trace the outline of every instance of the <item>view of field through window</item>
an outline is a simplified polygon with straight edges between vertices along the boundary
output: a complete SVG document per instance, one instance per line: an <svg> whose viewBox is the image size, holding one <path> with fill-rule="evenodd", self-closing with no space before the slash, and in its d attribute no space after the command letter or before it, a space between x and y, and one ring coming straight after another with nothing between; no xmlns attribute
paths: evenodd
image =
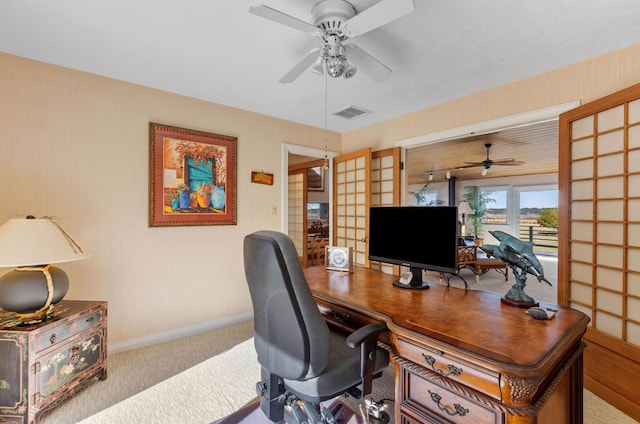
<svg viewBox="0 0 640 424"><path fill-rule="evenodd" d="M557 235L558 215L558 189L545 189L527 188L516 190L515 198L511 207L518 208L517 218L519 230L519 238L532 244L536 253L557 254L558 239ZM508 193L506 189L483 189L491 200L487 207L488 212L482 222L489 225L508 225L509 216Z"/></svg>

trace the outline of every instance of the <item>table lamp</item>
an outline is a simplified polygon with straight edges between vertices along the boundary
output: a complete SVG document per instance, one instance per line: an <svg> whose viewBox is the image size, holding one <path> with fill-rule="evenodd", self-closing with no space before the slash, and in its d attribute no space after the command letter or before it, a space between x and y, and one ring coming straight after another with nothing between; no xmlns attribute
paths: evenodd
<svg viewBox="0 0 640 424"><path fill-rule="evenodd" d="M0 277L0 308L17 314L22 318L37 318L47 314L51 306L60 301L68 291L69 281L65 272L59 268L50 265L77 260L90 257L55 220L49 217L37 218L30 215L25 218L11 219L0 226L0 267L14 267L16 268Z"/></svg>
<svg viewBox="0 0 640 424"><path fill-rule="evenodd" d="M469 214L473 214L475 212L471 208L469 203L465 201L464 201L459 204L458 209L458 213L462 215L461 235L463 238L466 234L466 219L465 215Z"/></svg>

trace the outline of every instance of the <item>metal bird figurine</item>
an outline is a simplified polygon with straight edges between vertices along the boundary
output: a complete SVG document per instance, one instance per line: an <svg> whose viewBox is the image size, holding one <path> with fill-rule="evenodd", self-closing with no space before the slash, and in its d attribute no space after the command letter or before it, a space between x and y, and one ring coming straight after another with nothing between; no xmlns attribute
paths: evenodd
<svg viewBox="0 0 640 424"><path fill-rule="evenodd" d="M542 265L534 253L530 245L502 231L488 231L491 235L500 241L500 245L486 245L479 247L484 251L490 255L496 257L509 264L516 278L516 282L503 299L504 302L513 306L526 307L536 306L537 302L525 293L524 290L526 283L527 274L535 275L539 282L543 281L551 286L551 284L544 276L544 271Z"/></svg>

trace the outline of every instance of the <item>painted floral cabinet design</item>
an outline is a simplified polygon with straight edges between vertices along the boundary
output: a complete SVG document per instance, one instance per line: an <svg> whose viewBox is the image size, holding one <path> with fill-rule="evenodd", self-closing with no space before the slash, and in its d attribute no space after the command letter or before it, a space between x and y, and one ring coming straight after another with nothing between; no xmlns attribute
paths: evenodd
<svg viewBox="0 0 640 424"><path fill-rule="evenodd" d="M33 424L43 415L90 382L99 379L106 379L106 342L107 308L106 302L85 301L62 301L56 305L52 315L48 319L23 322L13 313L0 311L0 423Z"/></svg>

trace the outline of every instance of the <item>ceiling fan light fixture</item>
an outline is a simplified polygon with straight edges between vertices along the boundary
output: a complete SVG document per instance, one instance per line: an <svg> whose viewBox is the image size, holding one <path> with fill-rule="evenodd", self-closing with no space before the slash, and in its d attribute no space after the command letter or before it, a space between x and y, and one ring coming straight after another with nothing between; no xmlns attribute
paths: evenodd
<svg viewBox="0 0 640 424"><path fill-rule="evenodd" d="M446 179L450 179L451 177L451 173L450 171L446 171L446 175L445 173Z"/></svg>
<svg viewBox="0 0 640 424"><path fill-rule="evenodd" d="M432 172L430 174L429 172L428 180L431 181L433 180L434 176Z"/></svg>
<svg viewBox="0 0 640 424"><path fill-rule="evenodd" d="M324 61L324 57L321 55L319 55L314 63L310 68L309 66L309 70L319 75L323 75L324 73L323 65Z"/></svg>
<svg viewBox="0 0 640 424"><path fill-rule="evenodd" d="M343 75L344 71L343 59L340 57L329 57L327 60L327 71L328 75L334 78L337 78Z"/></svg>
<svg viewBox="0 0 640 424"><path fill-rule="evenodd" d="M346 79L352 78L357 72L357 68L352 65L345 59L343 62L344 70L343 77Z"/></svg>
<svg viewBox="0 0 640 424"><path fill-rule="evenodd" d="M489 169L490 168L487 167L483 168L483 169L481 173L482 176L486 176L487 172L488 174Z"/></svg>

